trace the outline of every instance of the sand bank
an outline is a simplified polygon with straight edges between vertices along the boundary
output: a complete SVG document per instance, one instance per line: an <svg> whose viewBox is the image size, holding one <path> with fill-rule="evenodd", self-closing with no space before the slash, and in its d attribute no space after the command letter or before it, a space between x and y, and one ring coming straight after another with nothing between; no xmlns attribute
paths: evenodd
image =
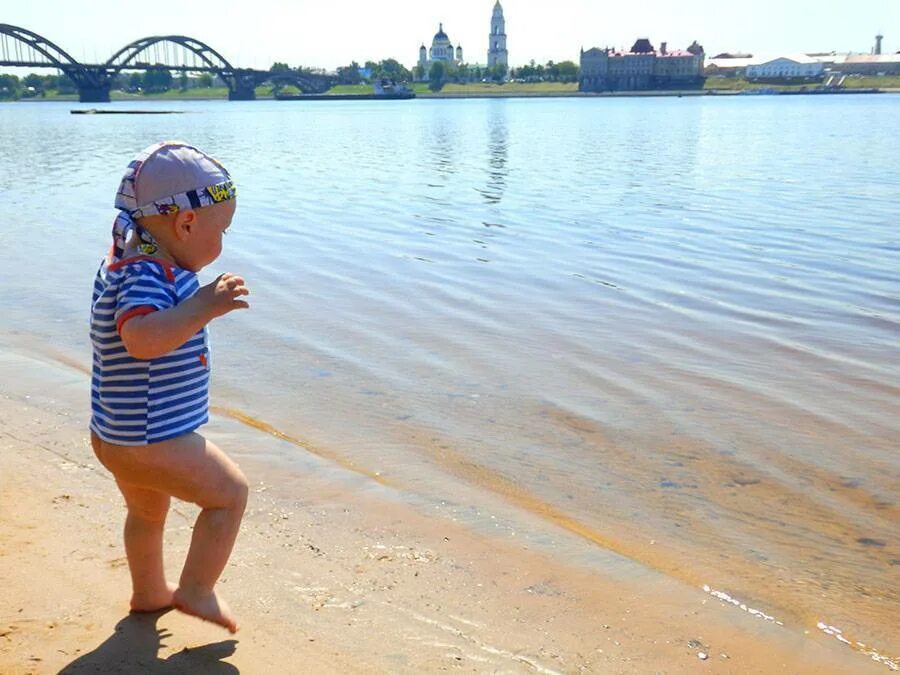
<svg viewBox="0 0 900 675"><path fill-rule="evenodd" d="M83 375L6 352L0 355L0 628L0 672L272 672L415 672L457 669L482 672L739 672L886 672L886 668L810 627L783 625L754 616L704 592L610 554L607 569L584 569L565 565L515 539L483 536L447 519L424 514L384 487L311 455L302 473L284 471L266 459L275 440L263 433L248 436L235 422L216 418L206 430L238 459L251 481L251 497L243 528L220 588L241 622L237 636L175 612L143 616L128 616L129 580L120 533L125 513L113 482L94 458L87 439L85 410L73 403L87 393ZM197 509L176 502L169 518L166 540L169 577L176 580Z"/></svg>

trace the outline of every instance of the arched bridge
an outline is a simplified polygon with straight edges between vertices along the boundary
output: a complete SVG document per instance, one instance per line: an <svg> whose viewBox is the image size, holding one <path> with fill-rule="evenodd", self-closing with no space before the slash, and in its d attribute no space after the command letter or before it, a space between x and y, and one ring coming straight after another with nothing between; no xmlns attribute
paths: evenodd
<svg viewBox="0 0 900 675"><path fill-rule="evenodd" d="M208 72L219 76L227 84L230 100L254 100L255 86L271 80L277 85L288 80L299 85L306 93L322 93L336 82L335 78L310 72L273 73L266 71L235 67L215 49L194 38L177 35L144 37L123 47L102 64L81 64L64 50L45 38L29 30L7 24L0 24L0 66L59 69L77 85L81 102L105 102L110 100L110 91L114 78L123 71L148 70L162 70L186 72Z"/></svg>

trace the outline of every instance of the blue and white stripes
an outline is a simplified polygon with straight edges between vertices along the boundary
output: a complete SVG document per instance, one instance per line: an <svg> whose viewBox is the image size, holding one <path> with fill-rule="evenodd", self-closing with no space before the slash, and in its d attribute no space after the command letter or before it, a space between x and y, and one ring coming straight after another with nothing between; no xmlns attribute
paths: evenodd
<svg viewBox="0 0 900 675"><path fill-rule="evenodd" d="M157 259L138 256L111 264L102 264L95 279L91 319L91 336L93 347L93 362L91 392L92 412L91 429L107 442L120 445L144 445L169 439L191 432L208 420L209 349L206 328L202 329L175 351L150 360L136 359L128 354L119 334L122 325L133 317L170 308L192 296L200 288L195 273L170 266Z"/></svg>

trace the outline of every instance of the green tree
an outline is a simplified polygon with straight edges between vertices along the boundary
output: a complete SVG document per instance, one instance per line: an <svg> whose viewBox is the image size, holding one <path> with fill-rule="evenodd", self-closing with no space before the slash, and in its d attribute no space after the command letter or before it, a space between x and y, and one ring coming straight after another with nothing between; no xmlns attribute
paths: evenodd
<svg viewBox="0 0 900 675"><path fill-rule="evenodd" d="M145 72L142 81L143 91L150 93L159 93L167 91L171 88L173 78L170 71L166 69L152 69Z"/></svg>
<svg viewBox="0 0 900 675"><path fill-rule="evenodd" d="M417 63L413 70L415 81L421 81L425 79L425 68L421 63Z"/></svg>
<svg viewBox="0 0 900 675"><path fill-rule="evenodd" d="M291 72L292 68L288 64L280 62L275 62L270 68L270 72L274 73L278 73Z"/></svg>
<svg viewBox="0 0 900 675"><path fill-rule="evenodd" d="M554 81L558 80L559 76L559 72L558 68L551 59L549 60L545 67L545 75L548 80Z"/></svg>
<svg viewBox="0 0 900 675"><path fill-rule="evenodd" d="M58 78L57 94L70 94L77 93L77 87L72 79L64 75Z"/></svg>
<svg viewBox="0 0 900 675"><path fill-rule="evenodd" d="M341 84L359 84L362 78L359 71L361 66L354 60L350 65L337 68L338 79Z"/></svg>
<svg viewBox="0 0 900 675"><path fill-rule="evenodd" d="M180 91L186 91L188 88L188 77L186 72L182 72L179 77L179 87Z"/></svg>
<svg viewBox="0 0 900 675"><path fill-rule="evenodd" d="M498 83L503 81L507 73L507 66L501 64L497 64L490 69L490 76L493 81Z"/></svg>
<svg viewBox="0 0 900 675"><path fill-rule="evenodd" d="M28 74L22 82L23 94L27 96L44 96L44 85L43 78L37 74Z"/></svg>
<svg viewBox="0 0 900 675"><path fill-rule="evenodd" d="M379 73L379 77L392 79L399 82L409 81L412 77L412 73L404 66L394 59L390 58L381 61L378 65Z"/></svg>
<svg viewBox="0 0 900 675"><path fill-rule="evenodd" d="M567 60L557 64L556 66L558 70L560 80L564 82L574 82L578 80L579 66L572 61Z"/></svg>
<svg viewBox="0 0 900 675"><path fill-rule="evenodd" d="M466 82L470 81L470 72L469 65L465 63L460 63L456 71L456 77L458 82Z"/></svg>
<svg viewBox="0 0 900 675"><path fill-rule="evenodd" d="M14 100L19 98L21 94L21 83L16 75L0 74L0 99Z"/></svg>
<svg viewBox="0 0 900 675"><path fill-rule="evenodd" d="M143 83L143 73L134 72L129 75L128 80L128 91L137 91L142 87Z"/></svg>
<svg viewBox="0 0 900 675"><path fill-rule="evenodd" d="M209 88L213 86L213 76L209 73L202 73L199 78L199 85L204 88Z"/></svg>
<svg viewBox="0 0 900 675"><path fill-rule="evenodd" d="M434 62L431 67L429 74L429 89L436 92L440 90L444 84L445 68L443 62Z"/></svg>

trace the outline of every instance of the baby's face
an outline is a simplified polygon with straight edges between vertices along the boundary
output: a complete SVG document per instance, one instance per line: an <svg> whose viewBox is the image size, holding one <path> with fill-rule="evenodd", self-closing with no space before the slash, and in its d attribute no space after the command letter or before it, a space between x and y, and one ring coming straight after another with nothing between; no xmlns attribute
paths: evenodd
<svg viewBox="0 0 900 675"><path fill-rule="evenodd" d="M191 231L191 235L183 242L183 248L179 253L179 263L186 268L196 272L216 260L221 253L223 235L230 225L236 209L236 199L223 202L194 210L197 217Z"/></svg>

